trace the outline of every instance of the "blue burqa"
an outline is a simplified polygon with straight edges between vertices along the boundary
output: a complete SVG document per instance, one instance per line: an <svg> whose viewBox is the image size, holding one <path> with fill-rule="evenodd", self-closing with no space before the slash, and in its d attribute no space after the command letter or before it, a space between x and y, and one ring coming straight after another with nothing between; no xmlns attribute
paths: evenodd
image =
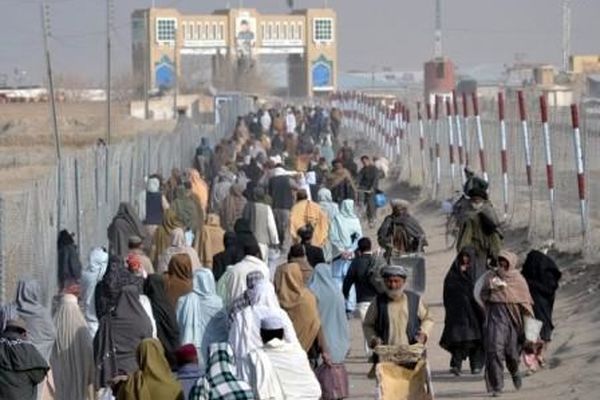
<svg viewBox="0 0 600 400"><path fill-rule="evenodd" d="M340 213L338 204L334 202L333 203L332 194L330 190L326 188L321 188L318 192L317 196L318 198L318 203L321 208L327 215L331 225L338 214ZM331 243L328 236L327 242L323 246L324 257L326 261L330 261L333 257L333 252Z"/></svg>
<svg viewBox="0 0 600 400"><path fill-rule="evenodd" d="M331 266L327 264L322 263L317 265L309 282L308 287L313 293L317 299L320 318L321 320L323 332L329 348L331 358L333 363L343 363L350 347L350 339L348 322L346 317L345 300L340 290L334 280L332 274Z"/></svg>
<svg viewBox="0 0 600 400"><path fill-rule="evenodd" d="M350 199L342 201L339 214L330 222L329 239L333 248L333 256L336 257L346 251L353 251L356 243L362 236L362 229L360 221L354 211L354 201Z"/></svg>
<svg viewBox="0 0 600 400"><path fill-rule="evenodd" d="M216 286L211 270L201 268L194 273L192 292L180 298L177 304L177 319L180 329L180 344L192 343L196 346L200 365L204 365L208 357L208 349L211 343L228 341L228 323L222 300L216 293Z"/></svg>

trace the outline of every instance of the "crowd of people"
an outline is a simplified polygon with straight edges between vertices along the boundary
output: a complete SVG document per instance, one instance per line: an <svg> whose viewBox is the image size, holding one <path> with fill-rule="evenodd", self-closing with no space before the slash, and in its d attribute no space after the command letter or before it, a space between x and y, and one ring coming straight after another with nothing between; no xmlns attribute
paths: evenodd
<svg viewBox="0 0 600 400"><path fill-rule="evenodd" d="M131 203L122 203L107 230L107 248L93 248L84 266L72 234L65 230L58 237L58 293L49 309L43 304L41 283L30 279L19 282L14 300L0 308L0 398L10 400L48 399L83 400L93 399L146 400L340 399L348 396L348 377L343 364L350 350L349 318L355 315L362 323L365 355L374 365L368 376L374 378L381 364L377 350L383 346L426 345L434 322L420 294L405 290L410 271L394 262L397 256L422 252L427 245L426 233L409 211L410 203L400 199L390 200L391 212L378 227L376 241L384 254L380 255L365 229L376 227L380 180L388 174L386 160L358 154L348 142L340 142L340 112L319 107L264 109L239 118L233 135L212 147L205 137L197 148L193 168L186 171L173 169L169 177L148 176L145 190ZM474 176L466 183L457 257L444 282L445 327L440 345L451 353L451 372L460 376L462 363L467 357L474 375L484 369L489 392L502 392L504 360L517 387L521 386L518 367L523 345L524 315L544 320L541 341L550 341L553 297L560 274L555 264L541 252L530 253L522 274L516 270L516 255L503 250L498 221L487 197L485 182ZM531 352L542 362L539 343L526 343Z"/></svg>

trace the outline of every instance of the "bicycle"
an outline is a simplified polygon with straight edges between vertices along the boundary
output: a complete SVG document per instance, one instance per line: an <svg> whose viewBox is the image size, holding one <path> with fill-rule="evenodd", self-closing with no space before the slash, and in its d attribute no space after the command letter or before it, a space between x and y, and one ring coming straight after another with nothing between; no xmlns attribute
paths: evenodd
<svg viewBox="0 0 600 400"><path fill-rule="evenodd" d="M457 241L468 200L466 196L461 192L456 192L454 196L448 199L443 203L442 208L446 214L445 229L445 240L446 248L450 249L456 246Z"/></svg>

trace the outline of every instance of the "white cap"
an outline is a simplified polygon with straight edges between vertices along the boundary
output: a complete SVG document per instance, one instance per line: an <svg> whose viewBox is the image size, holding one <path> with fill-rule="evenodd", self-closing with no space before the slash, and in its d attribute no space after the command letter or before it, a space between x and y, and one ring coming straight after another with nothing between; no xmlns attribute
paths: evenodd
<svg viewBox="0 0 600 400"><path fill-rule="evenodd" d="M383 268L382 269L382 276L397 276L402 277L406 279L407 277L407 272L405 268L403 266L399 265L390 265Z"/></svg>
<svg viewBox="0 0 600 400"><path fill-rule="evenodd" d="M271 315L266 317L261 320L261 329L266 330L276 330L283 329L284 327L283 322L280 317L275 315Z"/></svg>

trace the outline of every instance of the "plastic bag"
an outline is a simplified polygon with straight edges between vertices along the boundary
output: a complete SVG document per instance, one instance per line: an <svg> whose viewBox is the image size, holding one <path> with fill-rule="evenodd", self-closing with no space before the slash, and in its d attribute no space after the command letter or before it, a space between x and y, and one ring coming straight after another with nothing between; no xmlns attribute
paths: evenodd
<svg viewBox="0 0 600 400"><path fill-rule="evenodd" d="M538 341L543 324L543 322L534 318L525 315L524 319L524 323L525 337L527 341L534 342Z"/></svg>
<svg viewBox="0 0 600 400"><path fill-rule="evenodd" d="M374 203L376 208L380 208L384 207L387 203L387 198L384 192L379 192L375 194L374 199Z"/></svg>
<svg viewBox="0 0 600 400"><path fill-rule="evenodd" d="M343 364L334 364L330 366L322 364L315 371L317 378L321 386L322 394L321 400L335 400L348 397L349 395L349 380L347 370Z"/></svg>

